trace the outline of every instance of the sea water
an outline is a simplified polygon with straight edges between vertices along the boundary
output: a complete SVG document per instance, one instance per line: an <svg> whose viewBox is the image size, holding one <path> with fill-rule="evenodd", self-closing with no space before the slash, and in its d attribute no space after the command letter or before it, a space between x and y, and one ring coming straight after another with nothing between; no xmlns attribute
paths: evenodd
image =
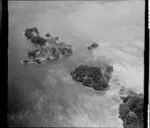
<svg viewBox="0 0 150 128"><path fill-rule="evenodd" d="M144 1L119 1L113 0L115 1L81 1L72 1L68 2L62 1L15 1L9 1L8 5L9 13L9 32L8 65L8 122L9 126L32 126L65 127L69 126L76 127L123 127L122 121L119 117L118 108L121 101L119 97L121 95L126 95L130 91L134 91L139 93L143 93L143 75L144 31ZM58 36L60 40L72 45L74 52L70 57L54 61L49 61L43 65L27 64L21 64L20 60L24 59L25 53L35 48L24 36L23 33L25 29L32 27L37 27L42 36L49 32L52 36ZM86 87L72 79L70 73L72 69L82 63L84 64L98 66L105 63L113 65L114 69L113 76L110 84L111 88L106 92L100 92L96 91L91 88ZM97 42L99 47L91 51L87 50L88 45L93 42Z"/></svg>

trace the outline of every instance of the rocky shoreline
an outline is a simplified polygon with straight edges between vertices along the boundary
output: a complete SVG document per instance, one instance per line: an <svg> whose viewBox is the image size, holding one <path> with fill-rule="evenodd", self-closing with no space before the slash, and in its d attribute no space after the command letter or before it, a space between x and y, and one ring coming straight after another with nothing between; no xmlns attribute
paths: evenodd
<svg viewBox="0 0 150 128"><path fill-rule="evenodd" d="M58 44L59 37L52 37L49 33L45 34L45 38L40 36L37 28L33 27L34 28L28 28L26 29L24 34L27 39L28 40L37 48L33 50L28 52L25 55L26 57L27 58L21 61L23 64L28 63L42 64L48 61L49 60L56 60L62 57L68 57L72 55L73 54L73 50L71 45L69 45L64 42L59 42Z"/></svg>

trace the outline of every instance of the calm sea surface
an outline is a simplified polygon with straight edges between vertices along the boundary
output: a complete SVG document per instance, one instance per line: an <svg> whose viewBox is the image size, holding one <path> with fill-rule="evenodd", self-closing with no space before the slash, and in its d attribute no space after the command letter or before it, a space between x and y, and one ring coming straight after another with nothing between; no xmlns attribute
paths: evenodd
<svg viewBox="0 0 150 128"><path fill-rule="evenodd" d="M106 2L102 1L97 2L87 1L80 2L76 1L67 2L63 1L51 1L35 2L29 1L25 2L21 1L9 1L9 37L8 60L8 107L9 111L8 116L9 126L50 126L65 127L69 126L80 127L122 127L122 121L118 117L118 106L121 102L119 98L121 92L120 91L123 87L127 88L121 93L125 94L128 93L128 90L133 90L136 92L143 92L143 63L144 41L144 1L110 1ZM74 54L70 58L66 58L56 61L50 61L43 65L24 65L19 62L26 56L24 54L28 51L34 49L31 43L27 41L23 34L23 30L30 27L37 27L42 36L48 32L54 36L59 36L60 40L72 45L74 49ZM82 63L97 66L104 63L112 64L114 68L113 77L111 83L111 89L105 93L94 91L94 90L83 86L79 83L73 81L70 75L72 68ZM99 48L98 48L91 52L87 51L87 46L94 41L99 43Z"/></svg>

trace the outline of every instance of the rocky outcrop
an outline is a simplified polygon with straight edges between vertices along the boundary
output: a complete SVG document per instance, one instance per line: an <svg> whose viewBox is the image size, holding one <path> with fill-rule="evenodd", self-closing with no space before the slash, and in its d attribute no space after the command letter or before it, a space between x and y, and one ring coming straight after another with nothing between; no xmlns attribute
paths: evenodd
<svg viewBox="0 0 150 128"><path fill-rule="evenodd" d="M21 62L24 63L31 63L42 64L46 62L48 60L56 60L60 58L61 57L67 57L72 55L73 53L73 51L72 46L65 43L64 42L58 43L59 37L52 37L49 33L45 34L46 38L40 36L37 28L27 28L24 34L27 39L30 40L30 41L33 45L37 47L37 49L30 51L25 54L27 59L22 60Z"/></svg>
<svg viewBox="0 0 150 128"><path fill-rule="evenodd" d="M88 50L92 50L93 48L97 48L98 46L98 44L94 42L95 43L92 43L89 47L88 45Z"/></svg>
<svg viewBox="0 0 150 128"><path fill-rule="evenodd" d="M26 29L24 34L28 40L30 40L32 44L36 45L34 46L40 46L38 47L43 46L44 46L46 42L46 39L42 37L40 37L39 32L37 28L33 27L34 28L28 28Z"/></svg>
<svg viewBox="0 0 150 128"><path fill-rule="evenodd" d="M102 91L108 89L109 87L109 80L110 80L112 76L113 68L111 65L103 65L99 67L84 65L82 64L77 67L71 72L72 78L78 82L80 82L85 86L90 87L96 90Z"/></svg>
<svg viewBox="0 0 150 128"><path fill-rule="evenodd" d="M121 97L121 98L123 102L124 103L120 104L119 113L119 117L123 120L123 124L124 128L141 128L145 127L143 125L144 118L143 120L143 111L144 99L144 95L142 94L134 94L136 93L129 95L126 97Z"/></svg>

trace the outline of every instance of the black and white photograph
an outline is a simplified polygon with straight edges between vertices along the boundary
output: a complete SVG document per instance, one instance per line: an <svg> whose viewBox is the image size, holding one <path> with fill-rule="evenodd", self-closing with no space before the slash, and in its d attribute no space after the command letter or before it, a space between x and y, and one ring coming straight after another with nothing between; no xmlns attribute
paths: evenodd
<svg viewBox="0 0 150 128"><path fill-rule="evenodd" d="M8 57L8 108L7 119L8 127L81 127L116 128L144 128L144 120L143 116L144 112L144 74L145 20L145 0L114 0L80 1L76 0L68 1L59 0L53 1L16 1L10 0L8 3L8 49L7 53Z"/></svg>

